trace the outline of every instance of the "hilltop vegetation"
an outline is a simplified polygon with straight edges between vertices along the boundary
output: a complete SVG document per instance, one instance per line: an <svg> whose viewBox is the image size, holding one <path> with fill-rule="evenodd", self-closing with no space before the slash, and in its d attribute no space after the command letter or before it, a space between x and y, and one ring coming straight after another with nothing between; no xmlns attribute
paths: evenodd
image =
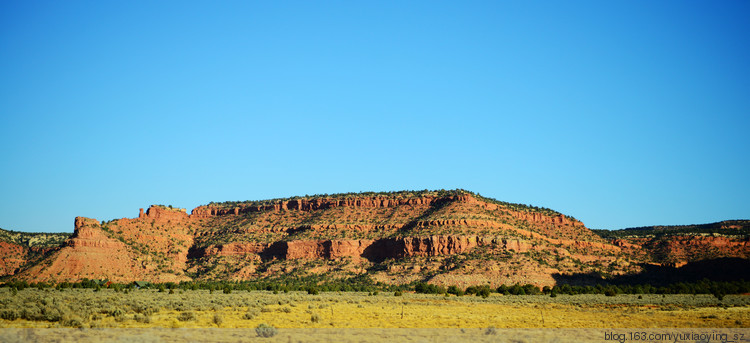
<svg viewBox="0 0 750 343"><path fill-rule="evenodd" d="M28 247L57 247L70 237L71 233L31 233L0 229L0 241L2 241Z"/></svg>
<svg viewBox="0 0 750 343"><path fill-rule="evenodd" d="M371 197L404 198L416 198L429 196L436 197L446 197L464 195L470 195L478 199L486 202L504 206L512 210L518 211L542 213L546 215L560 215L561 213L548 208L530 205L506 202L483 196L477 193L463 189L447 190L442 189L440 190L420 190L416 191L412 190L375 192L371 191L328 194L320 194L261 200L233 201L217 202L210 202L207 206L222 208L232 208L240 206L261 206L302 199L308 200L327 199L337 199ZM571 215L568 218L574 219Z"/></svg>
<svg viewBox="0 0 750 343"><path fill-rule="evenodd" d="M712 235L735 236L750 236L750 220L728 220L706 224L681 225L667 226L650 226L630 228L615 230L592 230L601 237L607 239L611 239L629 237L659 237L675 235Z"/></svg>

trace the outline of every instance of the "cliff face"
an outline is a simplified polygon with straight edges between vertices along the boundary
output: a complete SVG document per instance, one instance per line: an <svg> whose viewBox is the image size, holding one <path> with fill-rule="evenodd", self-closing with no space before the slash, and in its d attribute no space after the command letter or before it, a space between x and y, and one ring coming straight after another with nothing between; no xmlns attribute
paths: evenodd
<svg viewBox="0 0 750 343"><path fill-rule="evenodd" d="M108 249L118 249L124 247L123 243L109 238L101 231L99 220L82 217L75 217L74 234L69 240L65 242L65 245L71 247L90 247Z"/></svg>
<svg viewBox="0 0 750 343"><path fill-rule="evenodd" d="M676 239L667 241L627 239L605 240L588 229L579 221L555 212L491 201L463 192L444 194L434 192L425 194L367 195L302 198L250 203L230 203L200 206L190 211L159 206L139 210L137 218L124 218L101 223L93 219L76 217L74 234L57 248L47 248L42 261L28 268L28 247L0 241L0 252L4 252L0 272L27 280L75 281L84 278L119 281L144 280L161 282L168 281L223 279L243 280L288 275L324 274L329 279L366 273L378 282L401 283L429 278L430 282L457 285L530 283L554 285L553 275L602 272L617 274L639 272L639 262L673 263L728 256L748 258L748 242L712 237Z"/></svg>
<svg viewBox="0 0 750 343"><path fill-rule="evenodd" d="M457 197L441 198L434 196L428 196L416 198L400 199L395 199L379 196L373 197L336 199L329 198L309 199L299 199L280 201L272 204L264 205L240 205L230 208L220 208L209 206L200 206L194 209L191 213L191 218L207 218L215 216L236 215L248 213L265 212L298 211L303 211L307 212L340 207L353 208L384 208L402 206L425 205L429 205L437 200L448 201L456 199L460 200L464 197Z"/></svg>
<svg viewBox="0 0 750 343"><path fill-rule="evenodd" d="M408 237L361 240L302 240L286 242L279 242L275 244L237 243L211 246L194 252L192 256L198 258L226 256L247 256L256 255L260 258L293 259L325 259L332 260L344 258L365 259L376 261L387 259L394 259L418 256L434 256L460 254L468 252L473 248L482 245L487 246L494 245L506 250L522 252L530 250L531 245L518 240L508 240L499 238L472 236L430 236L426 237Z"/></svg>
<svg viewBox="0 0 750 343"><path fill-rule="evenodd" d="M167 208L159 206L152 206L147 209L148 210L144 213L143 209L140 208L139 219L152 219L164 221L181 221L187 219L188 217L187 213L182 209L175 209Z"/></svg>

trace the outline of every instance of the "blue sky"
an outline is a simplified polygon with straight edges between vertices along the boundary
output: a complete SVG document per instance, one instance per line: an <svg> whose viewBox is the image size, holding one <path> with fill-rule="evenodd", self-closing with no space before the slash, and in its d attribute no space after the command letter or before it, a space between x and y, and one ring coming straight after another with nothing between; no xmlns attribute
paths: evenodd
<svg viewBox="0 0 750 343"><path fill-rule="evenodd" d="M251 200L320 193L463 188L501 200L552 208L580 219L590 228L619 228L659 224L686 224L750 218L750 140L750 4L746 1L460 1L267 1L3 1L0 5L0 209L0 228L23 231L71 232L75 215L108 220L136 216L138 209L155 203L190 208L213 201Z"/></svg>

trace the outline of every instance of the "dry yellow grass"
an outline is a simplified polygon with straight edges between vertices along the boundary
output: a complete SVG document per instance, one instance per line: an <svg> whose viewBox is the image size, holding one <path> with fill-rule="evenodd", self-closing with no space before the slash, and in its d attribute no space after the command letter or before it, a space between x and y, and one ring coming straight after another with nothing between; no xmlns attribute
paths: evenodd
<svg viewBox="0 0 750 343"><path fill-rule="evenodd" d="M744 328L750 327L750 296L728 296L722 306L717 306L712 296L646 296L642 299L626 295L607 297L595 295L561 296L553 299L543 296L505 296L494 294L486 299L470 296L464 297L410 294L395 298L392 294L369 296L365 293L324 293L320 295L311 295L295 292L284 294L272 294L268 292L234 292L230 294L210 293L203 291L187 291L183 294L168 294L145 290L124 294L110 291L68 290L64 292L27 290L18 294L19 299L3 300L9 310L15 303L28 305L36 299L59 308L69 306L68 315L77 316L84 327L115 328L177 327L194 328L254 328L262 323L281 328L572 328L697 328L705 327ZM16 320L0 320L0 327L59 327L65 325L65 319L56 322ZM144 303L155 309L149 316L149 321L135 320ZM177 320L185 312L192 312L195 319L184 321ZM248 310L257 314L250 319L244 318ZM115 307L121 313L116 316L111 314ZM0 293L0 299L7 297L8 293ZM215 318L220 318L217 326Z"/></svg>
<svg viewBox="0 0 750 343"><path fill-rule="evenodd" d="M161 312L153 316L153 323L147 325L131 321L117 323L110 317L102 324L118 327L218 327L212 321L215 314L223 315L224 321L220 327L231 328L254 328L262 322L280 328L484 328L488 327L507 328L599 328L728 327L747 327L750 322L750 307L720 308L703 308L666 310L646 307L622 307L610 308L602 306L577 307L572 305L518 306L493 303L472 304L447 300L420 302L406 300L403 305L391 302L364 304L335 303L321 309L307 310L307 307L318 303L302 302L289 313L277 311L284 306L268 306L274 311L261 314L251 320L242 319L245 310L227 309L219 311L204 311L196 312L197 321L181 322L176 319L180 312L172 311ZM316 323L312 321L312 313L317 313L321 319Z"/></svg>
<svg viewBox="0 0 750 343"><path fill-rule="evenodd" d="M469 305L465 304L450 304L440 307L417 304L404 304L404 315L402 319L400 306L385 306L371 305L360 308L349 304L338 304L317 312L320 316L320 321L316 323L311 320L312 314L299 310L288 313L275 312L262 314L252 320L241 319L245 311L231 310L197 312L195 321L181 322L176 319L180 312L168 311L157 313L149 325L133 321L117 322L111 318L104 319L101 324L107 327L193 327L254 328L262 322L280 328L482 328L486 327L509 328L622 328L635 327L639 328L686 327L746 327L743 323L750 323L750 308L718 309L714 308L665 311L657 309L637 309L575 308L568 306L558 306L547 308L527 308L496 304ZM224 317L223 323L219 326L213 323L213 318L216 313Z"/></svg>

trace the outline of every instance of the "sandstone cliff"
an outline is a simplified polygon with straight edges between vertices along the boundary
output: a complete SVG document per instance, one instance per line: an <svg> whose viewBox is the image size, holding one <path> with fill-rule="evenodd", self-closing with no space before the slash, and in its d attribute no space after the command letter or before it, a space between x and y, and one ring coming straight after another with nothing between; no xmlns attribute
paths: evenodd
<svg viewBox="0 0 750 343"><path fill-rule="evenodd" d="M167 281L224 279L241 280L319 274L331 278L344 278L366 273L378 282L399 283L424 280L449 285L533 283L540 285L555 285L554 275L605 273L616 275L639 272L641 263L678 263L716 257L749 257L747 239L712 237L689 237L664 240L623 238L604 239L587 228L579 221L551 210L500 202L463 191L436 191L322 196L252 202L212 204L197 207L191 211L156 205L140 210L136 218L124 218L101 223L93 219L77 217L74 224L74 234L57 247L46 247L40 261L28 264L29 247L0 240L0 251L5 252L0 268L5 274L28 280L74 281L84 278L108 279L121 282L134 280Z"/></svg>

